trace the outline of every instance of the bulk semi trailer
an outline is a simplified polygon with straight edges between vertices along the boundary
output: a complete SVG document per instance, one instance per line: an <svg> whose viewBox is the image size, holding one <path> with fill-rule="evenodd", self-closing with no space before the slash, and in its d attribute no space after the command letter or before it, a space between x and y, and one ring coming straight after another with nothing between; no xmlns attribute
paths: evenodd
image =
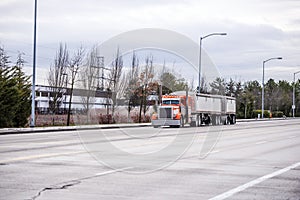
<svg viewBox="0 0 300 200"><path fill-rule="evenodd" d="M182 127L186 124L190 124L190 126L213 125L219 125L236 124L236 99L233 97L217 95L205 94L200 93L196 94L189 94L183 91L175 92L169 95L163 95L162 97L161 104L157 108L157 112L153 113L152 118L152 123L153 127L165 126L178 127Z"/></svg>

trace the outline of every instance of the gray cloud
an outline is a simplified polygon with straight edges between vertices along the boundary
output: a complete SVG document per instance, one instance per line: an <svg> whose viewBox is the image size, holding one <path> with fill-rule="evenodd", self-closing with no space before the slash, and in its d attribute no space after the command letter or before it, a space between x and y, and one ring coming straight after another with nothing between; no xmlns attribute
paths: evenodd
<svg viewBox="0 0 300 200"><path fill-rule="evenodd" d="M275 56L282 56L286 58L281 62L274 63L276 70L268 72L277 77L278 67L299 66L300 27L299 14L296 12L300 5L297 1L268 0L264 1L242 1L230 0L225 3L221 0L203 1L189 0L181 1L177 0L173 1L162 0L146 1L135 0L131 1L120 0L112 1L105 0L101 1L95 0L80 1L66 0L62 1L54 0L50 1L39 1L38 20L38 67L50 67L59 42L66 42L71 49L78 48L81 44L86 47L90 47L94 44L102 42L118 34L135 29L146 28L162 28L172 30L184 35L199 43L199 37L214 32L228 32L226 37L207 38L203 43L203 48L219 68L223 75L227 76L239 74L246 80L256 78L260 71L262 59ZM31 66L33 18L33 1L23 0L14 1L8 0L0 2L0 41L14 58L18 50L25 52L28 60L27 66ZM283 78L290 80L290 72L285 72ZM246 7L251 4L251 8Z"/></svg>

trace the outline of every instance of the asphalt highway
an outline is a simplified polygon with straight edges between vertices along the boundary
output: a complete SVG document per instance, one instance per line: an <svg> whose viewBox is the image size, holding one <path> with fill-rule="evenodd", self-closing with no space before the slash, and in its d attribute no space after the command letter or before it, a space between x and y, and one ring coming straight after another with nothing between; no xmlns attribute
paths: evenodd
<svg viewBox="0 0 300 200"><path fill-rule="evenodd" d="M151 127L121 128L98 130L88 130L0 135L0 199L6 200L15 199L138 199L207 199L215 200L230 199L300 199L300 119L245 122L227 126L203 127L194 128L186 127L178 129L165 127L156 129Z"/></svg>

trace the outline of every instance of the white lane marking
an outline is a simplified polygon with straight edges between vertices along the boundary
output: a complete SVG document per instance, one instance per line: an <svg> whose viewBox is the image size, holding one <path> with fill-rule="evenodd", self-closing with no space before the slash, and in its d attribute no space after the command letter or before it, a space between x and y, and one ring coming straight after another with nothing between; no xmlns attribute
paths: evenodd
<svg viewBox="0 0 300 200"><path fill-rule="evenodd" d="M95 174L95 176L101 176L114 173L122 171L133 168L134 167L125 167L127 168L122 168L108 171L102 172Z"/></svg>
<svg viewBox="0 0 300 200"><path fill-rule="evenodd" d="M289 138L290 139L298 137L296 136L291 136L287 138Z"/></svg>
<svg viewBox="0 0 300 200"><path fill-rule="evenodd" d="M215 151L211 151L210 154L213 154L221 152L218 150L213 150Z"/></svg>
<svg viewBox="0 0 300 200"><path fill-rule="evenodd" d="M254 143L257 145L267 143L269 141L261 141L259 142Z"/></svg>
<svg viewBox="0 0 300 200"><path fill-rule="evenodd" d="M73 152L57 153L44 154L38 155L33 155L29 156L19 157L14 158L5 160L0 160L0 163L9 163L13 162L29 160L38 159L53 157L61 156L65 156L77 154L88 153L85 151L75 151Z"/></svg>
<svg viewBox="0 0 300 200"><path fill-rule="evenodd" d="M292 169L296 168L300 166L300 162L299 162L297 163L296 163L287 167L261 177L247 183L237 187L233 189L219 195L209 199L210 200L222 200L227 198L235 194L245 190L264 181L274 177L282 174Z"/></svg>

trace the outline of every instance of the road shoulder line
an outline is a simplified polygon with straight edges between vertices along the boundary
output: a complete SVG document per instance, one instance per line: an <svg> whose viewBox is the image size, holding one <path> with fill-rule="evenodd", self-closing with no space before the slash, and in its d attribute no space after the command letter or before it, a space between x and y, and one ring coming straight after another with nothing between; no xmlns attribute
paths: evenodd
<svg viewBox="0 0 300 200"><path fill-rule="evenodd" d="M287 167L261 177L247 183L239 186L235 188L223 193L219 195L209 199L210 200L222 200L232 196L235 194L245 190L258 184L264 181L272 178L282 174L292 169L296 168L300 166L300 162L299 162L297 163L296 163Z"/></svg>

